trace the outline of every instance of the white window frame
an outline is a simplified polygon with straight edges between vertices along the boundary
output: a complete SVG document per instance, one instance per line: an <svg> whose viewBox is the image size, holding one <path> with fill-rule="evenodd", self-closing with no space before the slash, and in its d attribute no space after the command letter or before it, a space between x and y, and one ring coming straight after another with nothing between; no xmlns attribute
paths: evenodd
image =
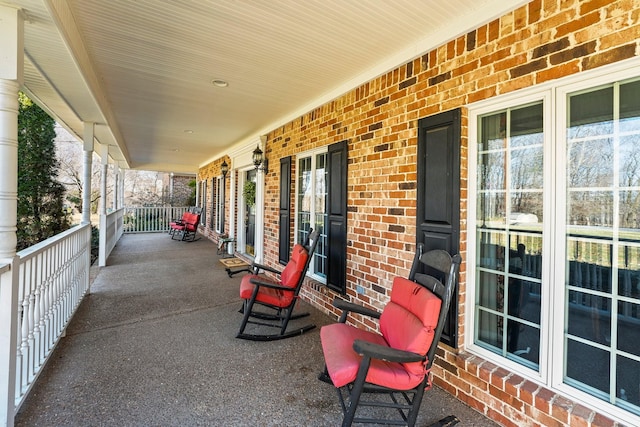
<svg viewBox="0 0 640 427"><path fill-rule="evenodd" d="M219 233L223 233L224 231L222 228L224 216L224 207L225 191L224 184L226 180L221 176L214 178L216 179L216 183L215 187L217 192L215 202L216 200L215 213L215 230Z"/></svg>
<svg viewBox="0 0 640 427"><path fill-rule="evenodd" d="M565 266L553 261L565 258L566 242L566 120L568 95L583 90L593 89L619 81L640 77L640 57L625 61L606 66L469 105L468 162L467 259L468 264L465 309L465 329L470 332L465 335L465 346L468 351L541 385L551 389L626 424L640 425L640 417L580 390L563 383L564 370L565 280ZM480 116L531 103L543 100L544 128L543 242L542 293L540 329L540 354L539 371L533 370L474 344L475 330L476 273L475 269L476 249L476 237L478 122Z"/></svg>
<svg viewBox="0 0 640 427"><path fill-rule="evenodd" d="M298 241L299 217L298 195L299 185L299 176L300 170L299 165L299 161L304 158L311 157L311 170L313 175L311 181L315 184L315 170L316 156L319 154L326 154L328 151L328 147L324 146L316 149L310 150L297 154L295 158L295 189L294 196L295 200L294 205L294 243L303 243ZM315 257L312 257L307 273L308 276L321 283L326 284L326 278L313 273L314 269ZM315 209L310 212L312 223L315 216Z"/></svg>
<svg viewBox="0 0 640 427"><path fill-rule="evenodd" d="M201 201L201 205L200 224L198 224L206 227L206 211L207 205L206 207L207 201L207 181L206 179L201 181L201 189L200 193Z"/></svg>

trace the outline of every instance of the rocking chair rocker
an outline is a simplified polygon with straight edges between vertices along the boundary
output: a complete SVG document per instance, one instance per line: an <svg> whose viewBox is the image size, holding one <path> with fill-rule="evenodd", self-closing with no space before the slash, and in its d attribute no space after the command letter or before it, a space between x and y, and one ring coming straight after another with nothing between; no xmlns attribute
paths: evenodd
<svg viewBox="0 0 640 427"><path fill-rule="evenodd" d="M258 341L268 341L282 339L302 334L316 327L312 323L286 332L290 320L306 317L310 313L293 313L308 267L318 242L319 232L311 230L305 245L296 244L293 248L290 260L281 272L271 267L253 263L254 274L248 274L243 277L240 287L240 296L243 300L243 306L241 311L244 315L237 338ZM265 326L279 328L279 334L249 334L244 332L248 323ZM260 270L269 271L279 276L280 280L274 280L257 274ZM256 310L257 305L274 311L266 312L262 310Z"/></svg>
<svg viewBox="0 0 640 427"><path fill-rule="evenodd" d="M336 298L334 305L344 311L338 323L322 327L320 332L325 362L325 371L319 375L319 379L331 383L336 387L344 414L342 426L349 426L353 423L376 423L414 426L425 390L430 388L429 373L443 328L455 285L461 259L459 255L452 257L444 250L433 250L423 254L423 245L419 243L409 279L396 277L393 283L390 301L381 313ZM349 311L380 319L379 324L380 334L359 329L345 323ZM375 406L395 409L400 413L401 419L355 417L358 406ZM361 399L365 393L378 395L377 399L366 400ZM390 396L391 402L379 398L385 394ZM389 414L375 410L375 417ZM441 281L430 273L445 279ZM420 272L427 270L427 274Z"/></svg>

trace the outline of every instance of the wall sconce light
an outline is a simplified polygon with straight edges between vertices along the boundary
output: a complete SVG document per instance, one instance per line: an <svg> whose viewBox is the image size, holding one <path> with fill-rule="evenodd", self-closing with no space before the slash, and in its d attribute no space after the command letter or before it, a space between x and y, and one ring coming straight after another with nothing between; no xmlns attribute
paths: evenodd
<svg viewBox="0 0 640 427"><path fill-rule="evenodd" d="M229 170L229 167L225 160L224 160L221 166L221 171L224 179L226 176Z"/></svg>
<svg viewBox="0 0 640 427"><path fill-rule="evenodd" d="M268 160L263 156L263 152L258 145L256 149L253 152L253 157L252 155L254 165L256 170L260 170L267 174L268 172ZM265 144L266 140L266 136L261 136L261 139Z"/></svg>

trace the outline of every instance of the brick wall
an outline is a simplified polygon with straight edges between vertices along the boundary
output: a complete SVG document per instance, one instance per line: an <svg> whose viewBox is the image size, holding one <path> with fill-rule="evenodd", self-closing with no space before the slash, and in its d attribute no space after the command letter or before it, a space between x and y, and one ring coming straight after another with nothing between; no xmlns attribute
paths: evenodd
<svg viewBox="0 0 640 427"><path fill-rule="evenodd" d="M210 217L216 214L218 193L217 188L213 191L214 197L212 197L212 187L217 185L216 178L222 175L221 169L222 163L226 161L227 165L230 165L230 157L224 156L200 168L198 175L198 181L207 180L206 217L206 224L200 227L200 232L207 237L217 243L220 235L215 229L215 218ZM225 184L225 233L229 235L229 229L230 197L230 174L233 173L230 166L230 171L227 175Z"/></svg>
<svg viewBox="0 0 640 427"><path fill-rule="evenodd" d="M636 0L607 1L535 0L526 5L431 51L270 132L265 150L272 167L266 178L265 259L267 264L277 265L279 183L277 162L280 158L344 140L348 141L349 160L348 183L347 268L348 294L351 299L379 309L386 303L393 276L408 274L415 246L417 120L436 113L462 107L461 192L461 254L466 260L467 154L467 104L640 55L640 3ZM461 268L459 308L459 350L441 347L434 369L435 382L466 403L506 426L543 425L599 426L614 425L612 421L577 402L571 401L488 362L464 352L464 305L467 262ZM309 281L302 292L302 297L329 313L337 315L330 306L335 294L323 286ZM370 320L354 317L351 322L373 328L377 325ZM365 288L365 295L355 294L356 283Z"/></svg>

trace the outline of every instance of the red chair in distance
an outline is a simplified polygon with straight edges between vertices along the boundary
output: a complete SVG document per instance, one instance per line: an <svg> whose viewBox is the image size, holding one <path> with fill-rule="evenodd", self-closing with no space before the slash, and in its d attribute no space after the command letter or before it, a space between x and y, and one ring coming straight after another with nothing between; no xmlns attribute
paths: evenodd
<svg viewBox="0 0 640 427"><path fill-rule="evenodd" d="M461 260L459 255L452 257L444 250L434 250L423 254L423 245L419 244L409 278L396 277L393 281L390 300L381 313L340 299L334 300L334 305L343 310L340 322L322 327L320 333L325 362L325 371L318 377L336 387L344 414L342 426L349 426L354 422L405 425L414 426L425 390L431 387L429 373L446 319ZM359 329L345 323L349 312L357 313L379 319L379 333ZM401 418L389 419L388 411L375 409L365 416L356 417L356 410L365 406L396 409ZM444 282L438 279L430 274L444 277ZM365 395L378 398L364 400ZM387 394L391 399L380 399Z"/></svg>
<svg viewBox="0 0 640 427"><path fill-rule="evenodd" d="M172 222L170 224L170 233L172 241L178 234L180 236L180 240L185 241L194 241L197 233L198 227L200 220L200 213L185 212L183 215L181 220Z"/></svg>
<svg viewBox="0 0 640 427"><path fill-rule="evenodd" d="M301 334L316 327L312 324L286 331L290 320L306 317L310 313L293 313L310 262L318 242L319 232L311 230L305 245L298 244L294 245L290 259L282 272L270 267L253 263L254 274L247 274L242 279L240 287L240 296L243 300L242 312L244 314L237 338L259 341L267 341L281 339ZM248 324L252 324L278 328L280 333L274 334L254 334L244 333ZM279 276L278 280L257 274L261 270L267 271Z"/></svg>

